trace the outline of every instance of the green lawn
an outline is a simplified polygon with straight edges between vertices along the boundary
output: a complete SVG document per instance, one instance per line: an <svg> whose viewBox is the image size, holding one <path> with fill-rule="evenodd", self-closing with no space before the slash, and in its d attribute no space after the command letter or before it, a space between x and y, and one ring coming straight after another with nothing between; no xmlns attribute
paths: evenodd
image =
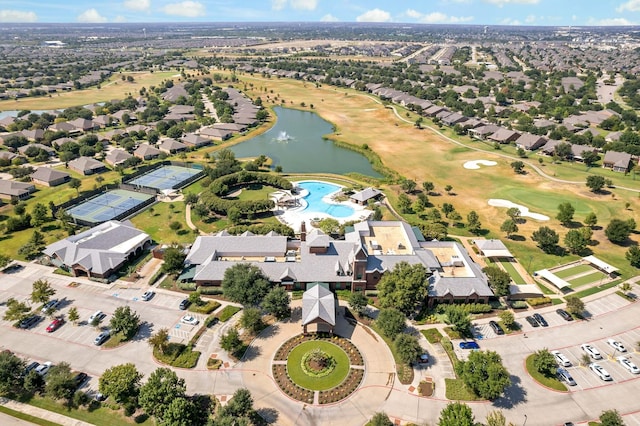
<svg viewBox="0 0 640 426"><path fill-rule="evenodd" d="M500 265L504 268L511 277L515 284L527 284L526 280L520 275L511 262L507 261L499 261Z"/></svg>
<svg viewBox="0 0 640 426"><path fill-rule="evenodd" d="M447 399L455 401L470 401L481 400L481 398L477 397L474 393L467 388L462 379L455 379L445 378L446 393L445 395Z"/></svg>
<svg viewBox="0 0 640 426"><path fill-rule="evenodd" d="M573 280L569 281L572 288L579 287L588 284L600 281L605 275L601 272L597 271L590 274L582 276Z"/></svg>
<svg viewBox="0 0 640 426"><path fill-rule="evenodd" d="M227 321L234 315L241 310L241 309L242 308L231 305L227 305L219 312L216 315L222 323Z"/></svg>
<svg viewBox="0 0 640 426"><path fill-rule="evenodd" d="M564 279L571 276L587 272L595 269L590 265L586 264L582 264L570 268L555 272L552 273L558 277Z"/></svg>
<svg viewBox="0 0 640 426"><path fill-rule="evenodd" d="M231 199L236 199L242 201L247 201L262 200L269 199L269 195L277 190L277 188L265 185L259 184L255 184L247 187L242 188L240 194L235 197L227 197Z"/></svg>
<svg viewBox="0 0 640 426"><path fill-rule="evenodd" d="M35 424L43 426L60 426L59 424L27 414L17 411L11 409L0 405L0 413L3 413L18 419L26 421Z"/></svg>
<svg viewBox="0 0 640 426"><path fill-rule="evenodd" d="M527 371L532 378L536 381L542 385L555 390L562 391L567 391L566 387L561 381L554 377L549 378L545 376L538 372L534 365L535 354L530 354L526 359L526 367Z"/></svg>
<svg viewBox="0 0 640 426"><path fill-rule="evenodd" d="M138 228L150 235L155 241L169 244L173 242L184 243L189 243L194 241L196 236L186 225L185 212L185 202L179 202L167 203L161 202L153 205L131 219L132 223ZM176 231L171 229L169 226L171 222L178 222L182 226Z"/></svg>
<svg viewBox="0 0 640 426"><path fill-rule="evenodd" d="M297 384L305 389L314 390L327 390L333 388L341 383L346 378L350 368L349 358L343 349L332 343L324 341L307 341L295 347L290 353L287 362L287 371L291 379ZM320 349L335 358L336 364L333 371L324 377L313 377L305 373L302 369L301 364L304 354L315 349Z"/></svg>

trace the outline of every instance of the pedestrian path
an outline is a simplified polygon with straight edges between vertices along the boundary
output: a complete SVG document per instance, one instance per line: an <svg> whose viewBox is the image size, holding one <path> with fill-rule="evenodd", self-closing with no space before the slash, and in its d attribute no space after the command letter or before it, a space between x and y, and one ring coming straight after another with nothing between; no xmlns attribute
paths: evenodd
<svg viewBox="0 0 640 426"><path fill-rule="evenodd" d="M0 405L8 408L17 411L42 419L65 426L91 426L91 423L89 423L69 417L27 404L4 398L0 398Z"/></svg>

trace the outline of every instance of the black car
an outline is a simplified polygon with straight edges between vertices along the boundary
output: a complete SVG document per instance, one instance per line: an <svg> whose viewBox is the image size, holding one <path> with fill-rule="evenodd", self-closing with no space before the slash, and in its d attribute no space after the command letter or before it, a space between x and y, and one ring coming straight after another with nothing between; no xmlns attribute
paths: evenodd
<svg viewBox="0 0 640 426"><path fill-rule="evenodd" d="M573 321L573 317L566 311L563 309L557 309L556 312L559 315L566 321Z"/></svg>
<svg viewBox="0 0 640 426"><path fill-rule="evenodd" d="M526 316L525 319L532 327L539 327L539 323L531 316Z"/></svg>
<svg viewBox="0 0 640 426"><path fill-rule="evenodd" d="M187 299L183 299L180 303L179 305L179 309L181 310L185 310L190 306L191 302Z"/></svg>
<svg viewBox="0 0 640 426"><path fill-rule="evenodd" d="M533 316L534 319L543 327L547 327L548 325L548 323L546 321L540 314L536 313Z"/></svg>
<svg viewBox="0 0 640 426"><path fill-rule="evenodd" d="M25 375L26 375L31 371L36 369L40 364L41 363L37 362L34 361L32 362L26 366L25 371Z"/></svg>
<svg viewBox="0 0 640 426"><path fill-rule="evenodd" d="M503 335L504 333L504 331L497 322L493 321L490 321L489 324L493 330L497 335Z"/></svg>
<svg viewBox="0 0 640 426"><path fill-rule="evenodd" d="M88 377L88 376L86 373L82 372L80 372L73 377L74 385L75 383L76 388L80 387L85 381Z"/></svg>
<svg viewBox="0 0 640 426"><path fill-rule="evenodd" d="M20 322L19 327L23 329L28 329L32 327L42 320L44 318L38 315L33 315L31 316L26 318Z"/></svg>

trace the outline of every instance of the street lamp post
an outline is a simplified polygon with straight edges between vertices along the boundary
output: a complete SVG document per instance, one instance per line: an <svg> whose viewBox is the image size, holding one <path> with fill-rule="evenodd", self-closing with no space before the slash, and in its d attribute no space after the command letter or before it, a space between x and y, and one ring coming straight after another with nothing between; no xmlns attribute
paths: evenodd
<svg viewBox="0 0 640 426"><path fill-rule="evenodd" d="M524 414L524 419L523 426L525 426L527 421L527 416L528 415Z"/></svg>

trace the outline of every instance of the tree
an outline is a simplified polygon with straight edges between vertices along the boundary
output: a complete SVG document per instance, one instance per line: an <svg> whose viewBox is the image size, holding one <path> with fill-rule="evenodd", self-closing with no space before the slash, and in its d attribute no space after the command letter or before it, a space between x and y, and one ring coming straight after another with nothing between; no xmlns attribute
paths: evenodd
<svg viewBox="0 0 640 426"><path fill-rule="evenodd" d="M328 235L334 234L339 232L340 227L340 223L336 219L330 218L322 218L318 223L318 228Z"/></svg>
<svg viewBox="0 0 640 426"><path fill-rule="evenodd" d="M45 242L44 236L38 230L34 230L31 237L24 245L19 248L18 253L24 256L29 259L35 258L40 252L44 248ZM28 224L30 220L30 216L27 215L24 217Z"/></svg>
<svg viewBox="0 0 640 426"><path fill-rule="evenodd" d="M43 391L45 386L45 382L43 377L35 371L31 370L24 378L24 389L32 395Z"/></svg>
<svg viewBox="0 0 640 426"><path fill-rule="evenodd" d="M2 351L0 354L0 396L5 397L10 397L18 395L20 393L24 383L24 378L23 373L25 369L25 362L10 351Z"/></svg>
<svg viewBox="0 0 640 426"><path fill-rule="evenodd" d="M570 295L565 298L566 302L566 309L568 313L575 314L579 314L584 311L585 307L584 303L581 299L574 295Z"/></svg>
<svg viewBox="0 0 640 426"><path fill-rule="evenodd" d="M238 331L234 328L231 328L227 333L221 336L220 343L221 348L232 354L239 350L243 344L240 339Z"/></svg>
<svg viewBox="0 0 640 426"><path fill-rule="evenodd" d="M626 259L628 260L633 267L640 268L640 247L639 247L635 245L629 248L625 254Z"/></svg>
<svg viewBox="0 0 640 426"><path fill-rule="evenodd" d="M559 241L559 235L555 231L550 228L546 226L541 226L538 230L533 232L532 236L532 240L538 242L538 247L542 249L546 253L550 253L554 252Z"/></svg>
<svg viewBox="0 0 640 426"><path fill-rule="evenodd" d="M40 279L32 283L32 290L30 298L31 302L43 304L46 303L50 300L51 296L55 295L56 290L52 288L49 282L45 279Z"/></svg>
<svg viewBox="0 0 640 426"><path fill-rule="evenodd" d="M246 307L243 311L240 321L241 326L255 335L259 333L264 327L264 322L262 321L262 317L260 309L255 307Z"/></svg>
<svg viewBox="0 0 640 426"><path fill-rule="evenodd" d="M192 401L186 398L177 398L171 401L170 401L163 414L162 420L160 424L163 426L197 426L207 424L208 413L199 409L199 407Z"/></svg>
<svg viewBox="0 0 640 426"><path fill-rule="evenodd" d="M505 296L510 294L509 286L511 281L510 275L499 267L494 265L486 267L482 270L488 278L488 282L490 286L496 295L497 296Z"/></svg>
<svg viewBox="0 0 640 426"><path fill-rule="evenodd" d="M368 299L364 293L360 291L355 291L350 293L348 301L350 307L355 311L358 316L362 316L365 311L368 304Z"/></svg>
<svg viewBox="0 0 640 426"><path fill-rule="evenodd" d="M575 254L579 254L584 251L589 241L585 238L585 234L579 230L573 229L569 230L564 239L564 243L571 253Z"/></svg>
<svg viewBox="0 0 640 426"><path fill-rule="evenodd" d="M410 364L417 359L420 354L422 353L422 349L420 345L416 336L404 333L400 333L396 338L394 342L395 349L398 356L401 361L407 364Z"/></svg>
<svg viewBox="0 0 640 426"><path fill-rule="evenodd" d="M628 222L623 220L614 218L610 221L609 225L605 228L605 234L610 241L614 243L619 244L627 240L630 234L631 230Z"/></svg>
<svg viewBox="0 0 640 426"><path fill-rule="evenodd" d="M470 232L475 235L479 235L481 228L481 223L480 223L478 214L473 210L467 215L467 227L469 231Z"/></svg>
<svg viewBox="0 0 640 426"><path fill-rule="evenodd" d="M453 191L453 189L452 185L447 184L444 188L448 195L449 194L450 196L452 189Z"/></svg>
<svg viewBox="0 0 640 426"><path fill-rule="evenodd" d="M387 337L393 339L404 330L406 317L398 310L394 308L386 308L379 311L378 319L376 319L376 324L383 334Z"/></svg>
<svg viewBox="0 0 640 426"><path fill-rule="evenodd" d="M276 286L269 291L265 296L260 306L267 312L273 315L278 319L283 319L289 317L291 313L290 300L290 296L283 286Z"/></svg>
<svg viewBox="0 0 640 426"><path fill-rule="evenodd" d="M554 377L556 373L556 362L553 354L551 354L549 350L545 348L538 351L534 354L533 364L537 371L541 374L546 377Z"/></svg>
<svg viewBox="0 0 640 426"><path fill-rule="evenodd" d="M154 416L162 422L164 418L164 414L174 399L184 398L186 389L183 379L179 378L173 371L168 368L159 368L150 374L149 378L145 384L141 386L138 399L140 406L144 409L147 414Z"/></svg>
<svg viewBox="0 0 640 426"><path fill-rule="evenodd" d="M468 335L471 324L471 319L469 313L463 308L457 305L447 305L445 309L445 314L447 318L447 322L453 326L454 330L464 336Z"/></svg>
<svg viewBox="0 0 640 426"><path fill-rule="evenodd" d="M162 328L154 334L149 337L148 342L154 349L160 351L160 353L164 353L164 352L167 347L169 340L169 334L167 328Z"/></svg>
<svg viewBox="0 0 640 426"><path fill-rule="evenodd" d="M521 212L519 208L515 207L510 207L512 208L507 209L506 213L508 217L512 219L515 223L516 222L520 219L521 215Z"/></svg>
<svg viewBox="0 0 640 426"><path fill-rule="evenodd" d="M12 259L12 258L4 254L0 254L0 269L4 269L5 268L11 263Z"/></svg>
<svg viewBox="0 0 640 426"><path fill-rule="evenodd" d="M189 294L188 299L191 304L198 306L202 306L206 303L202 300L200 293L196 291Z"/></svg>
<svg viewBox="0 0 640 426"><path fill-rule="evenodd" d="M162 271L169 274L179 272L183 269L186 256L183 248L176 244L172 244L172 245L164 250L163 258L164 262L162 266Z"/></svg>
<svg viewBox="0 0 640 426"><path fill-rule="evenodd" d="M240 303L246 306L258 306L272 287L271 283L269 280L257 266L245 263L237 263L225 270L222 282L222 287L224 296L233 302Z"/></svg>
<svg viewBox="0 0 640 426"><path fill-rule="evenodd" d="M78 321L79 317L78 309L74 306L69 309L68 316L69 321L76 325L77 321Z"/></svg>
<svg viewBox="0 0 640 426"><path fill-rule="evenodd" d="M482 398L490 400L498 398L511 383L509 373L502 364L501 357L496 352L490 351L472 351L469 355L467 361L460 361L455 368L459 376L467 386L470 389L477 395Z"/></svg>
<svg viewBox="0 0 640 426"><path fill-rule="evenodd" d="M47 220L48 216L48 209L44 204L40 203L36 203L32 211L31 226L37 227L43 224Z"/></svg>
<svg viewBox="0 0 640 426"><path fill-rule="evenodd" d="M510 167L514 170L515 173L519 174L523 173L523 170L525 166L524 162L520 161L515 161L510 163Z"/></svg>
<svg viewBox="0 0 640 426"><path fill-rule="evenodd" d="M515 319L514 315L511 311L507 310L503 310L499 315L499 317L503 324L507 329L512 330L515 324Z"/></svg>
<svg viewBox="0 0 640 426"><path fill-rule="evenodd" d="M245 388L241 388L236 390L228 404L220 410L220 415L226 417L244 418L249 417L254 414L253 403L253 399L250 392Z"/></svg>
<svg viewBox="0 0 640 426"><path fill-rule="evenodd" d="M31 309L26 303L17 301L15 298L9 298L6 303L7 308L4 314L3 319L8 321L19 322L23 320L29 316Z"/></svg>
<svg viewBox="0 0 640 426"><path fill-rule="evenodd" d="M618 411L614 409L615 410L607 410L602 412L599 418L601 426L624 426L625 424L623 420Z"/></svg>
<svg viewBox="0 0 640 426"><path fill-rule="evenodd" d="M502 224L499 230L506 233L508 238L510 238L512 234L513 234L518 231L518 227L513 219L506 219Z"/></svg>
<svg viewBox="0 0 640 426"><path fill-rule="evenodd" d="M227 212L227 216L230 222L235 225L239 224L242 220L242 213L239 208L235 206L232 206L228 208Z"/></svg>
<svg viewBox="0 0 640 426"><path fill-rule="evenodd" d="M104 394L112 398L119 403L123 403L131 400L135 400L138 394L140 386L140 382L143 376L136 368L133 362L114 366L106 370L99 379L99 391Z"/></svg>
<svg viewBox="0 0 640 426"><path fill-rule="evenodd" d="M455 403L450 403L440 412L440 416L438 422L438 426L475 426L475 420L471 408L464 403L454 402Z"/></svg>
<svg viewBox="0 0 640 426"><path fill-rule="evenodd" d="M82 184L81 180L80 180L76 178L72 178L69 180L69 184L70 188L76 189L77 193L78 196L79 194L79 188L80 188Z"/></svg>
<svg viewBox="0 0 640 426"><path fill-rule="evenodd" d="M422 187L424 191L428 194L429 194L433 191L435 187L433 183L433 182L426 181L422 183Z"/></svg>
<svg viewBox="0 0 640 426"><path fill-rule="evenodd" d="M558 208L559 211L556 217L561 223L565 226L569 225L573 219L573 216L575 212L575 208L568 202L564 202L559 205Z"/></svg>
<svg viewBox="0 0 640 426"><path fill-rule="evenodd" d="M128 306L120 306L115 310L110 322L111 329L117 333L122 332L127 340L133 337L136 333L140 324L140 317Z"/></svg>
<svg viewBox="0 0 640 426"><path fill-rule="evenodd" d="M594 227L597 223L597 217L595 213L593 212L589 212L586 216L583 224L589 227Z"/></svg>
<svg viewBox="0 0 640 426"><path fill-rule="evenodd" d="M407 316L413 314L416 309L424 300L426 296L428 276L427 271L422 264L411 265L407 262L403 261L395 265L392 271L385 273L377 286L379 302L381 307L394 307Z"/></svg>
<svg viewBox="0 0 640 426"><path fill-rule="evenodd" d="M586 186L593 192L599 192L605 185L605 179L603 176L593 175L589 175L586 180Z"/></svg>
<svg viewBox="0 0 640 426"><path fill-rule="evenodd" d="M487 416L486 420L487 424L486 426L507 426L506 419L503 413L499 410L495 410L495 411L490 412Z"/></svg>
<svg viewBox="0 0 640 426"><path fill-rule="evenodd" d="M371 418L367 424L367 425L372 426L392 426L394 425L392 421L391 421L386 413L382 412L376 412L372 418Z"/></svg>
<svg viewBox="0 0 640 426"><path fill-rule="evenodd" d="M198 204L197 203L199 199L198 195L193 193L186 193L184 197L184 202L192 206L196 204Z"/></svg>
<svg viewBox="0 0 640 426"><path fill-rule="evenodd" d="M407 193L412 193L415 189L417 185L416 182L410 179L404 179L401 183L401 189Z"/></svg>
<svg viewBox="0 0 640 426"><path fill-rule="evenodd" d="M399 209L401 213L410 213L412 212L411 207L411 200L406 194L402 193L398 196L397 204Z"/></svg>
<svg viewBox="0 0 640 426"><path fill-rule="evenodd" d="M69 364L65 362L62 362L51 367L47 376L45 387L45 393L52 399L64 399L70 404L76 389L76 385L74 381L74 377Z"/></svg>

